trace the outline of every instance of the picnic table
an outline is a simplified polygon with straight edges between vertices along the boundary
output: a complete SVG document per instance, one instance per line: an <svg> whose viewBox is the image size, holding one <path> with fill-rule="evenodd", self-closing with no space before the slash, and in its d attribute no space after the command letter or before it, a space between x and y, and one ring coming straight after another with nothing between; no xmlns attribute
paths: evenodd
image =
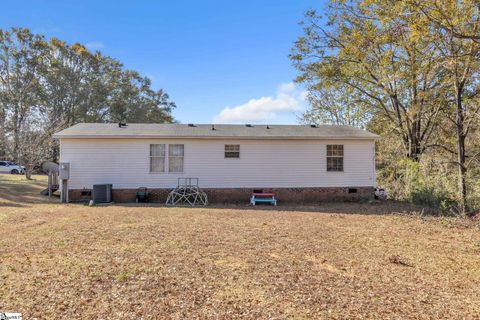
<svg viewBox="0 0 480 320"><path fill-rule="evenodd" d="M270 203L276 206L277 204L277 200L274 193L252 193L250 200L250 204L254 206L257 202L266 203Z"/></svg>

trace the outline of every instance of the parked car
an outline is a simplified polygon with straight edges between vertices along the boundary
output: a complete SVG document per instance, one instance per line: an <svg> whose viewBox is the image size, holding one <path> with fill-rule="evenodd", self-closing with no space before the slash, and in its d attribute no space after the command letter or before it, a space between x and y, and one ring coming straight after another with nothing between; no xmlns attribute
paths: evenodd
<svg viewBox="0 0 480 320"><path fill-rule="evenodd" d="M10 161L0 160L0 173L22 174L25 172L25 168L26 167L17 165Z"/></svg>

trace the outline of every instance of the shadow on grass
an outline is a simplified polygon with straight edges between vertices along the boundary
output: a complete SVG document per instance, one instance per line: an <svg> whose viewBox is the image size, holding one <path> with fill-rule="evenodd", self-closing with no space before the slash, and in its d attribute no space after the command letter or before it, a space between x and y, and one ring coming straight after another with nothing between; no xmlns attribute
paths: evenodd
<svg viewBox="0 0 480 320"><path fill-rule="evenodd" d="M0 207L18 207L16 208L30 207L30 206L18 203L12 202L8 202L0 201Z"/></svg>
<svg viewBox="0 0 480 320"><path fill-rule="evenodd" d="M248 198L245 203L235 204L212 204L206 207L200 206L194 208L204 208L210 210L250 210L285 212L301 212L351 214L376 215L392 214L397 213L411 213L436 214L435 210L405 202L391 201L380 202L376 201L372 202L343 202L339 201L335 202L321 202L310 204L283 204L280 200L278 206L266 204L261 204L254 206L248 205ZM26 180L25 176L5 174L0 174L0 207L29 207L33 204L55 203L59 203L59 195L54 195L51 200L46 196L40 195L40 191L47 187L47 176L37 175L33 176L33 180ZM167 206L162 202L138 203L121 203L101 204L96 206L146 207L153 207L172 208L171 206ZM73 204L83 205L85 203L80 202L72 203ZM189 206L180 206L183 208L192 208Z"/></svg>
<svg viewBox="0 0 480 320"><path fill-rule="evenodd" d="M58 195L54 195L51 199L40 194L40 191L47 187L47 177L39 175L33 176L33 180L27 180L24 175L0 174L0 207L30 207L31 204L58 202Z"/></svg>
<svg viewBox="0 0 480 320"><path fill-rule="evenodd" d="M436 215L435 211L431 209L409 203L389 200L390 201L374 202L322 202L311 204L280 204L276 206L266 204L262 204L254 206L247 204L211 204L207 206L169 206L160 202L138 203L120 203L100 204L96 206L111 206L132 207L139 208L143 207L148 208L152 207L165 208L193 208L202 209L223 210L227 209L236 210L249 210L285 212L301 212L324 213L349 214L375 215L396 214L416 214L420 213L428 215Z"/></svg>

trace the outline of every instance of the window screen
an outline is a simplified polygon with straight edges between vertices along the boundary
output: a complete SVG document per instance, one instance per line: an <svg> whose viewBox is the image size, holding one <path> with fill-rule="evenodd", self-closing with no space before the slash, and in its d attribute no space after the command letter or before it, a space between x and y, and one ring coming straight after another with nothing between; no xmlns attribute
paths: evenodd
<svg viewBox="0 0 480 320"><path fill-rule="evenodd" d="M165 172L165 144L151 144L150 147L150 172Z"/></svg>
<svg viewBox="0 0 480 320"><path fill-rule="evenodd" d="M240 145L225 145L225 158L239 158L240 156Z"/></svg>
<svg viewBox="0 0 480 320"><path fill-rule="evenodd" d="M327 145L327 171L343 171L344 169L344 146L342 145Z"/></svg>
<svg viewBox="0 0 480 320"><path fill-rule="evenodd" d="M183 172L184 162L184 145L182 144L171 144L173 145L169 145L169 172Z"/></svg>

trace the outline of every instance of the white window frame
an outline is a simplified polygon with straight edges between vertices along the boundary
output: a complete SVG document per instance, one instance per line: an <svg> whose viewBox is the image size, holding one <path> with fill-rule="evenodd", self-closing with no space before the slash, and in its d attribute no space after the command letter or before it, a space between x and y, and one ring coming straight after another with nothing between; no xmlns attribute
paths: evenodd
<svg viewBox="0 0 480 320"><path fill-rule="evenodd" d="M225 144L224 149L224 158L227 159L239 159L240 157L240 144ZM238 154L238 156L227 156L227 154Z"/></svg>
<svg viewBox="0 0 480 320"><path fill-rule="evenodd" d="M184 173L184 167L185 149L185 145L183 144L169 144L168 147L168 165L167 163L168 169L168 173ZM172 160L180 160L181 158L181 171L173 171L171 167ZM182 150L181 155L172 155L171 152L172 151L174 146L181 146L182 148Z"/></svg>
<svg viewBox="0 0 480 320"><path fill-rule="evenodd" d="M165 163L166 157L167 152L166 154L167 145L165 144L150 144L149 147L150 156L149 157L149 172L152 173L165 173L166 171L166 161ZM152 160L157 158L162 160L158 162L163 164L161 170L152 170ZM159 155L154 155L152 151L154 146L163 146L163 153L161 150Z"/></svg>
<svg viewBox="0 0 480 320"><path fill-rule="evenodd" d="M343 144L330 144L326 146L326 171L329 172L344 172L344 167L345 165L344 160L345 152L345 148ZM341 170L339 170L338 162L336 165L336 168L332 169L329 166L329 159L341 159ZM331 152L333 154L329 154L329 147L333 149Z"/></svg>

